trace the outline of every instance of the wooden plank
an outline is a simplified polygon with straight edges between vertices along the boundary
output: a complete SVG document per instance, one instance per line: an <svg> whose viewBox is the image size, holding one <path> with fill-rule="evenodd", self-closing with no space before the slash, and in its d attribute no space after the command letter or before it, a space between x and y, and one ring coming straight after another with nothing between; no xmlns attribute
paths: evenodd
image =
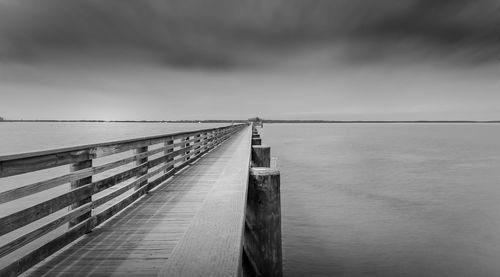
<svg viewBox="0 0 500 277"><path fill-rule="evenodd" d="M124 181L134 177L142 171L142 168L147 167L148 169L160 164L163 162L180 154L185 150L181 149L172 152L167 155L158 158L147 162L147 163L122 172L93 183L94 185L93 190L93 194L103 191L103 190L113 186Z"/></svg>
<svg viewBox="0 0 500 277"><path fill-rule="evenodd" d="M144 185L135 192L98 215L91 218L81 223L56 239L33 251L18 261L13 263L0 271L0 276L15 276L28 268L34 264L60 249L70 242L82 235L120 211L127 207L141 196L147 189L153 185L157 185L160 183ZM228 135L222 136L214 139L205 145L204 151L195 156L191 161L182 163L172 170L169 174L173 174L173 172L178 171L187 166L207 152L216 147L230 136L233 132L228 133ZM163 172L167 166L171 166L167 161L163 166L141 177L142 178L148 178L152 176ZM186 198L182 198L183 200L182 204L179 208L185 207L192 211L193 209L190 200ZM156 240L161 239L168 238L163 231L158 230L158 236L152 236L151 238ZM182 220L185 229L190 224L182 218L185 213L179 213L179 220ZM186 155L179 156L173 155L178 158L173 161L174 163L185 158ZM136 268L128 267L130 271L114 271L117 272L137 272ZM94 186L97 183L91 183L77 190ZM145 229L145 232L153 234L151 230ZM202 175L194 178L206 178ZM147 163L141 166L154 165ZM185 151L185 149L180 149L179 152ZM140 182L140 178L137 180L133 182ZM182 236L182 233L178 233L178 236ZM175 154L174 150L170 155ZM201 198L195 201L204 200ZM164 200L158 203L165 203ZM142 218L138 216L138 221ZM170 222L167 226L172 226ZM170 229L175 232L175 228ZM152 211L157 210L154 207ZM164 259L158 265L160 266ZM166 196L171 195L169 192ZM125 220L124 224L129 221ZM182 186L182 182L178 184ZM96 205L93 202L92 206Z"/></svg>
<svg viewBox="0 0 500 277"><path fill-rule="evenodd" d="M90 176L71 182L71 190L75 190L81 187L85 187L88 184L92 183L92 176ZM92 191L88 190L87 196L83 198L72 203L70 207L72 209L76 209L81 206L91 202L92 196ZM70 170L73 172L92 167L92 160L87 160L71 165ZM71 221L70 220L69 226L70 228L78 224L91 216L91 212L90 211Z"/></svg>
<svg viewBox="0 0 500 277"><path fill-rule="evenodd" d="M117 203L103 211L93 217L93 225L94 227L99 225L122 210L127 207L141 196L146 193L146 189L148 188L148 184L143 185L145 186L140 187L132 194L124 199L121 200Z"/></svg>
<svg viewBox="0 0 500 277"><path fill-rule="evenodd" d="M241 264L246 198L246 192L248 180L248 168L250 164L250 155L251 129L247 128L244 132L238 135L244 137L238 141L238 150L233 150L233 154L210 193L204 201L203 205L191 223L189 228L177 245L172 254L167 261L159 276L206 276L208 272L212 276L238 276L241 272Z"/></svg>
<svg viewBox="0 0 500 277"><path fill-rule="evenodd" d="M64 152L79 151L87 149L92 149L102 147L110 147L118 145L124 145L129 143L133 143L145 141L151 141L171 139L176 139L184 137L188 135L194 135L198 133L205 132L212 132L218 130L228 129L233 127L247 125L245 124L240 124L232 126L231 125L222 127L196 130L195 131L179 132L169 134L161 135L132 139L121 140L103 143L92 144L73 147L62 148L58 149L25 153L19 154L0 156L0 161L4 161L20 159L41 156L55 154ZM142 145L132 145L129 150L142 146L150 146L148 145Z"/></svg>
<svg viewBox="0 0 500 277"><path fill-rule="evenodd" d="M144 187L147 185L144 181L154 176L163 172L167 168L179 161L183 161L187 155L182 156L182 157L168 163L155 170L145 174L139 177L128 185L124 186L113 192L93 202L94 203L93 208L95 208L102 205L110 200L115 198L124 193L135 186ZM185 162L175 168L178 168L189 162Z"/></svg>
<svg viewBox="0 0 500 277"><path fill-rule="evenodd" d="M51 214L76 202L87 198L91 193L93 184L89 184L72 191L43 202L7 216L0 218L0 236L22 227L46 216Z"/></svg>
<svg viewBox="0 0 500 277"><path fill-rule="evenodd" d="M0 193L0 204L5 203L49 189L87 177L91 176L122 166L146 157L156 154L161 153L164 149L156 149L143 153L131 157L112 162L99 166L92 167L77 171L58 177L35 183Z"/></svg>
<svg viewBox="0 0 500 277"><path fill-rule="evenodd" d="M92 229L92 220L88 220L76 226L72 229L53 240L45 244L39 248L31 252L20 259L1 269L0 270L0 276L5 277L12 277L17 276L27 270L31 267L64 247L68 244L85 234Z"/></svg>
<svg viewBox="0 0 500 277"><path fill-rule="evenodd" d="M146 175L148 172L149 167L142 167L140 171L137 175L137 177L140 177ZM148 151L148 147L146 145L145 147L141 147L136 149L136 154L144 153ZM148 162L148 157L143 157L145 158L140 159L137 161L136 162L136 166L140 166L143 164ZM147 179L142 179L144 180L137 184L138 187L142 187L143 185L147 184Z"/></svg>
<svg viewBox="0 0 500 277"><path fill-rule="evenodd" d="M165 147L163 148L164 150L164 154L165 156L169 154L174 151L172 145L174 144L174 140L167 140L165 143ZM172 169L173 169L173 165L170 167L166 168L165 173L166 176L168 172L168 171ZM166 163L173 161L173 158L170 158L166 160Z"/></svg>
<svg viewBox="0 0 500 277"><path fill-rule="evenodd" d="M0 276L15 276L19 273L23 272L33 264L42 259L43 259L52 253L65 246L60 243L62 241L66 242L66 238L76 233L82 235L92 228L100 224L128 206L144 194L146 187L141 187L135 192L106 210L91 218L90 220L86 221L87 228L77 230L73 229L69 231L68 235L63 235L56 240L33 252L26 256L18 262L14 263L0 271ZM96 203L92 203L93 207L97 206ZM188 165L186 161L183 165ZM161 172L162 168L157 171Z"/></svg>
<svg viewBox="0 0 500 277"><path fill-rule="evenodd" d="M163 142L166 139L175 139L181 137L192 136L212 129L203 130L188 132L181 132L172 134L136 139L118 141L114 142L74 147L45 151L36 152L5 156L0 156L0 178L11 176L44 169L80 162L86 160L98 158L122 152ZM232 125L227 127L213 129L215 130L233 128Z"/></svg>
<svg viewBox="0 0 500 277"><path fill-rule="evenodd" d="M138 186L143 187L148 184L146 183L142 183L149 178L153 177L155 175L160 173L165 170L165 168L169 167L171 164L167 164L165 165L164 165L158 169L143 175L132 182L116 190L111 193L104 196L94 201L94 208L100 206L105 203L112 199L113 199L124 193L132 188Z"/></svg>
<svg viewBox="0 0 500 277"><path fill-rule="evenodd" d="M54 230L73 219L74 219L90 211L92 207L92 203L89 203L76 209L67 214L60 217L31 232L16 239L1 247L0 248L0 258L22 247L44 235Z"/></svg>
<svg viewBox="0 0 500 277"><path fill-rule="evenodd" d="M135 192L126 198L115 204L111 207L102 212L95 216L94 215L94 227L100 224L129 205L131 203L143 194L144 194L147 189L148 183L147 185L142 186ZM177 161L173 161L169 163L148 174L141 177L142 178L149 178L161 172L166 168L170 166L171 163L175 163ZM125 191L131 188L136 185L135 182L139 182L142 180L138 179L132 183L120 189L123 192L115 194L117 195L121 194ZM110 199L104 200L99 199L98 201L94 201L94 207L101 205ZM174 170L182 168L188 165L191 161L185 161L184 163L174 169ZM183 160L185 157L182 157L178 160ZM186 154L186 156L190 154ZM201 154L198 155L201 156Z"/></svg>

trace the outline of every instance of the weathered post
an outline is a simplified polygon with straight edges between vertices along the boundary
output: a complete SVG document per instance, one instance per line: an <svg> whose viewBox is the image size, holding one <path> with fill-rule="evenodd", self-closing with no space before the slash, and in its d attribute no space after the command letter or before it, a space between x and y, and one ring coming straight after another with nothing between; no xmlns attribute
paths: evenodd
<svg viewBox="0 0 500 277"><path fill-rule="evenodd" d="M70 165L70 171L73 172L92 167L92 160L86 160ZM88 184L92 183L92 176L84 178L71 182L71 189L73 190L79 188ZM69 228L70 228L91 217L91 211L90 211L74 219L69 222ZM91 191L89 188L88 193L88 197L76 202L71 205L71 209L76 209L81 206L91 202Z"/></svg>
<svg viewBox="0 0 500 277"><path fill-rule="evenodd" d="M280 194L280 171L274 167L271 168L271 152L269 146L263 146L260 136L253 125L252 144L252 151L251 155L252 167L250 170L247 197L246 217L244 245L244 252L242 268L245 276L263 276L282 277L281 215Z"/></svg>
<svg viewBox="0 0 500 277"><path fill-rule="evenodd" d="M280 173L277 169L261 167L250 168L250 178L248 188L248 192L246 217L245 240L244 248L246 256L252 268L250 275L263 276L271 276L282 277L282 256L281 233L280 183Z"/></svg>
<svg viewBox="0 0 500 277"><path fill-rule="evenodd" d="M252 138L252 146L255 145L261 145L262 143L262 142L261 138Z"/></svg>
<svg viewBox="0 0 500 277"><path fill-rule="evenodd" d="M138 166L143 165L140 170L138 174L137 173L137 178L139 178L142 176L147 174L148 172L148 167L146 163L148 162L148 157L144 157L139 159L136 161L136 166ZM148 147L146 146L144 147L140 147L135 150L136 155L137 154L140 154L146 152L148 152ZM135 187L137 189L147 184L148 180L145 180L141 182Z"/></svg>
<svg viewBox="0 0 500 277"><path fill-rule="evenodd" d="M197 140L194 141L194 144L200 144L200 145L196 146L195 149L194 155L196 156L197 155L201 152L200 149L202 146L201 147L201 138L202 134L201 133L197 135L196 136Z"/></svg>
<svg viewBox="0 0 500 277"><path fill-rule="evenodd" d="M187 160L185 161L190 160L191 156L189 154L192 152L188 150L187 152L186 150L185 154L188 156L184 159ZM189 142L185 144L184 147L186 147L186 148L190 146L190 143ZM184 141L189 141L190 137L191 136L189 136L185 138Z"/></svg>
<svg viewBox="0 0 500 277"><path fill-rule="evenodd" d="M271 159L270 148L269 146L257 145L253 145L252 148L252 152L251 156L253 167L270 167L271 163Z"/></svg>
<svg viewBox="0 0 500 277"><path fill-rule="evenodd" d="M164 144L165 148L170 147L173 143L174 145L174 139L168 139ZM166 150L165 149L164 154L167 155L173 152L174 150L172 147L171 149ZM167 167L164 172L166 173L173 169L174 167L174 165L170 165L172 166ZM166 164L172 162L174 160L173 156L172 158L168 158L165 162Z"/></svg>

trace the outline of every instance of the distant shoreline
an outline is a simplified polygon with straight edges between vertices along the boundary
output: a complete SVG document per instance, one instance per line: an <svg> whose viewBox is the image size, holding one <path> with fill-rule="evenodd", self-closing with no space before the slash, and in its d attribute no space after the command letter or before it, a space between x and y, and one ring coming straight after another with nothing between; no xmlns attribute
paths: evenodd
<svg viewBox="0 0 500 277"><path fill-rule="evenodd" d="M327 120L264 120L261 121L268 124L277 123L329 123L333 124L354 123L413 123L411 124L418 123L500 123L500 120L483 121L465 120L434 120L402 121L390 120L386 121L382 120L372 121L355 120L357 121ZM249 121L245 120L110 120L112 121L104 120L0 120L0 123L5 122L68 122L101 123L245 123Z"/></svg>

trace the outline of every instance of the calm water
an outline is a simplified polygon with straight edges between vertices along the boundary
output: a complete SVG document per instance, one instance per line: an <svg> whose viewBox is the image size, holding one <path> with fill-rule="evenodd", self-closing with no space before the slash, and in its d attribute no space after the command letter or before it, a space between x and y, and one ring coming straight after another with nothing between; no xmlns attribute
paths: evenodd
<svg viewBox="0 0 500 277"><path fill-rule="evenodd" d="M286 276L500 276L500 168L500 125L456 124L415 125L395 124L272 124L265 126L261 133L265 143L272 146L272 155L278 157L282 181L283 250ZM178 125L174 124L58 123L34 123L12 124L0 124L0 155L166 133L175 131L213 127L205 124Z"/></svg>
<svg viewBox="0 0 500 277"><path fill-rule="evenodd" d="M265 126L261 133L265 143L272 146L272 155L278 157L281 171L283 248L286 276L500 276L500 125L413 125L395 124L295 125L276 124Z"/></svg>
<svg viewBox="0 0 500 277"><path fill-rule="evenodd" d="M5 155L82 145L135 138L183 131L204 129L222 126L228 124L186 124L138 123L19 123L1 122L0 127L0 156ZM69 173L69 165L0 179L0 192ZM22 198L18 200L0 205L0 217L8 215L62 194L70 190L69 184L65 184L49 190ZM67 230L68 226L64 225L54 231L0 259L0 269L56 237ZM37 221L8 234L0 236L0 247L16 238L29 232L67 213L69 209L65 208ZM130 169L133 164L128 164L94 176L93 180L103 179L126 169ZM123 153L99 159L93 161L94 165L98 165L117 160L127 157L127 153ZM99 198L119 187L130 183L134 179L130 179L121 184L93 196ZM129 194L125 194L109 202L110 205ZM96 209L97 213L110 206L107 204ZM132 155L129 150L128 155Z"/></svg>
<svg viewBox="0 0 500 277"><path fill-rule="evenodd" d="M172 124L162 123L85 123L63 122L25 122L21 123L17 122L4 122L0 124L0 156L5 155L67 147L98 143L157 135L161 135L176 132L219 127L228 124L188 124L176 123Z"/></svg>

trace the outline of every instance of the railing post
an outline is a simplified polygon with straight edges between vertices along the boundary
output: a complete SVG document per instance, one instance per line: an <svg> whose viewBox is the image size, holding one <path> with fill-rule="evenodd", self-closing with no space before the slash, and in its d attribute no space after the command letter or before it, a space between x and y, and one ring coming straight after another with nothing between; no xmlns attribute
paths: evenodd
<svg viewBox="0 0 500 277"><path fill-rule="evenodd" d="M203 132L203 136L204 138L202 140L202 151L206 151L208 147L207 144L209 143L208 141L210 137L210 133L209 132L205 132L204 134Z"/></svg>
<svg viewBox="0 0 500 277"><path fill-rule="evenodd" d="M143 166L140 171L137 175L138 178L148 173L148 169L147 164ZM148 152L148 147L146 146L144 147L140 147L135 150L136 155L137 154L140 154L146 152ZM145 158L141 158L136 161L136 166L139 166L143 164L148 162L148 157L143 157ZM148 180L144 180L137 185L136 188L137 189L147 184ZM147 189L146 192L147 194Z"/></svg>
<svg viewBox="0 0 500 277"><path fill-rule="evenodd" d="M185 158L185 161L191 160L189 159L191 158L189 154L192 152L188 150L189 151L184 152L186 153L184 154L188 156ZM189 147L190 145L190 143L187 143L183 146L185 147ZM190 136L189 136L184 139L186 141L188 141L190 138Z"/></svg>
<svg viewBox="0 0 500 277"><path fill-rule="evenodd" d="M165 147L169 147L170 145L174 144L174 140L172 139L168 139L164 144ZM167 155L173 152L174 150L173 148L164 151L164 155ZM164 172L167 173L174 168L174 165L170 165L172 166L167 167ZM165 162L166 164L173 161L174 159L173 157L168 159Z"/></svg>
<svg viewBox="0 0 500 277"><path fill-rule="evenodd" d="M92 160L86 160L70 165L70 171L73 172L92 167ZM92 176L84 178L71 182L71 189L73 190L86 185L92 183ZM74 219L69 222L69 228L70 228L78 224L91 217L91 211L90 211ZM76 209L81 206L91 202L92 201L92 197L89 193L88 197L76 202L71 205L71 209Z"/></svg>
<svg viewBox="0 0 500 277"><path fill-rule="evenodd" d="M202 147L201 144L197 146L196 145L194 154L195 156L197 155L201 152L200 149ZM202 135L201 133L197 135L196 134L196 138L199 138L193 142L195 143L193 144L197 144L201 142L201 139L200 139Z"/></svg>
<svg viewBox="0 0 500 277"><path fill-rule="evenodd" d="M220 129L216 129L218 130L215 130L214 135L214 142L212 146L213 147L217 146L219 142L220 136L220 131L221 133Z"/></svg>

